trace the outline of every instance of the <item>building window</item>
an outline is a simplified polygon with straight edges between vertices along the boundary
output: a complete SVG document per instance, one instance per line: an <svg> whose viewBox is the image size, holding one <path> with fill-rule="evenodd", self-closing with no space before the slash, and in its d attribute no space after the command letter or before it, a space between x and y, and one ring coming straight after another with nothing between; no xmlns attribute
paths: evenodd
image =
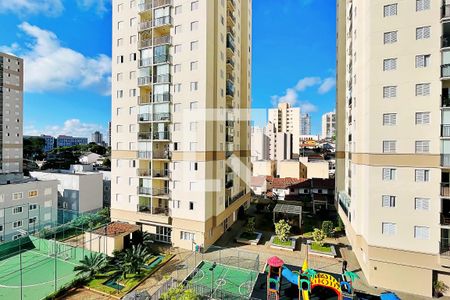
<svg viewBox="0 0 450 300"><path fill-rule="evenodd" d="M174 73L182 72L181 71L181 64L178 64L174 65Z"/></svg>
<svg viewBox="0 0 450 300"><path fill-rule="evenodd" d="M424 68L429 66L430 64L431 55L427 54L428 55L417 55L416 58L416 68Z"/></svg>
<svg viewBox="0 0 450 300"><path fill-rule="evenodd" d="M395 58L390 58L388 59L384 59L383 64L383 71L385 71L396 70L397 64L397 59Z"/></svg>
<svg viewBox="0 0 450 300"><path fill-rule="evenodd" d="M18 193L13 193L12 196L12 200L18 200L23 199L23 193L21 192L16 192Z"/></svg>
<svg viewBox="0 0 450 300"><path fill-rule="evenodd" d="M182 28L181 25L176 25L174 31L175 34L177 34L181 33Z"/></svg>
<svg viewBox="0 0 450 300"><path fill-rule="evenodd" d="M392 141L392 140L390 141L383 141L383 153L395 153L396 151L396 141Z"/></svg>
<svg viewBox="0 0 450 300"><path fill-rule="evenodd" d="M387 222L383 222L382 225L382 234L385 235L395 235L396 231L396 224L394 223Z"/></svg>
<svg viewBox="0 0 450 300"><path fill-rule="evenodd" d="M393 32L388 32L384 33L384 44L389 44L396 43L397 41L397 31L391 31Z"/></svg>
<svg viewBox="0 0 450 300"><path fill-rule="evenodd" d="M174 49L174 53L176 54L181 52L182 48L183 47L179 44L180 45L175 45Z"/></svg>
<svg viewBox="0 0 450 300"><path fill-rule="evenodd" d="M16 240L22 237L22 235L20 234L16 234L18 235L15 235L11 238L14 240Z"/></svg>
<svg viewBox="0 0 450 300"><path fill-rule="evenodd" d="M417 112L415 115L415 121L416 125L430 124L430 113L428 112Z"/></svg>
<svg viewBox="0 0 450 300"><path fill-rule="evenodd" d="M198 41L193 41L192 43L191 41L190 47L191 51L198 49Z"/></svg>
<svg viewBox="0 0 450 300"><path fill-rule="evenodd" d="M196 61L192 62L190 64L190 69L191 71L199 69L198 68L198 62Z"/></svg>
<svg viewBox="0 0 450 300"><path fill-rule="evenodd" d="M430 206L430 199L428 198L415 198L415 210L421 210L428 211Z"/></svg>
<svg viewBox="0 0 450 300"><path fill-rule="evenodd" d="M195 237L195 234L193 233L182 231L180 233L180 238L181 240L185 240L194 241Z"/></svg>
<svg viewBox="0 0 450 300"><path fill-rule="evenodd" d="M415 144L415 152L418 153L429 153L429 145L430 141L424 140L420 140L422 141L416 141Z"/></svg>
<svg viewBox="0 0 450 300"><path fill-rule="evenodd" d="M0 232L3 232L3 225L0 225Z"/></svg>
<svg viewBox="0 0 450 300"><path fill-rule="evenodd" d="M22 220L17 221L13 222L13 226L11 227L15 228L18 228L22 226Z"/></svg>
<svg viewBox="0 0 450 300"><path fill-rule="evenodd" d="M29 224L36 224L37 220L37 217L33 217L29 219Z"/></svg>
<svg viewBox="0 0 450 300"><path fill-rule="evenodd" d="M31 204L30 203L29 208L30 211L38 209L37 208L37 204Z"/></svg>
<svg viewBox="0 0 450 300"><path fill-rule="evenodd" d="M416 0L416 11L418 11L429 10L430 8L430 0Z"/></svg>
<svg viewBox="0 0 450 300"><path fill-rule="evenodd" d="M191 31L196 31L198 29L199 23L198 21L193 21L195 22L191 22L190 28L191 26Z"/></svg>
<svg viewBox="0 0 450 300"><path fill-rule="evenodd" d="M182 7L183 6L179 5L175 7L175 15L177 15L181 13L182 13Z"/></svg>
<svg viewBox="0 0 450 300"><path fill-rule="evenodd" d="M420 84L416 84L416 96L426 96L430 95L430 84L428 83L422 83Z"/></svg>
<svg viewBox="0 0 450 300"><path fill-rule="evenodd" d="M396 197L396 196L387 195L383 195L382 198L382 207L391 207L391 208L395 207Z"/></svg>
<svg viewBox="0 0 450 300"><path fill-rule="evenodd" d="M395 180L396 176L396 169L388 168L383 168L382 172L383 176L382 175L383 181L391 181Z"/></svg>
<svg viewBox="0 0 450 300"><path fill-rule="evenodd" d="M429 240L429 227L423 226L414 226L414 238L422 240Z"/></svg>
<svg viewBox="0 0 450 300"><path fill-rule="evenodd" d="M197 91L198 89L198 82L191 82L190 85L190 91Z"/></svg>
<svg viewBox="0 0 450 300"><path fill-rule="evenodd" d="M194 202L190 201L189 204L189 210L194 210Z"/></svg>
<svg viewBox="0 0 450 300"><path fill-rule="evenodd" d="M387 114L383 114L383 125L386 126L391 126L396 125L396 113L385 113Z"/></svg>
<svg viewBox="0 0 450 300"><path fill-rule="evenodd" d="M384 17L393 16L397 15L397 4L391 4L389 5L385 5L384 8Z"/></svg>
<svg viewBox="0 0 450 300"><path fill-rule="evenodd" d="M191 11L197 10L199 6L199 1L195 1L191 3Z"/></svg>
<svg viewBox="0 0 450 300"><path fill-rule="evenodd" d="M181 123L174 123L174 131L180 131L181 129Z"/></svg>
<svg viewBox="0 0 450 300"><path fill-rule="evenodd" d="M34 191L30 191L29 190L28 195L29 198L33 197L37 197L38 195L38 191L36 190L32 190Z"/></svg>
<svg viewBox="0 0 450 300"><path fill-rule="evenodd" d="M425 27L420 27L416 28L416 40L427 39L429 39L431 35L431 27L429 26L423 26Z"/></svg>
<svg viewBox="0 0 450 300"><path fill-rule="evenodd" d="M383 87L383 98L393 98L397 96L397 86L387 86Z"/></svg>
<svg viewBox="0 0 450 300"><path fill-rule="evenodd" d="M429 173L430 171L426 169L416 169L415 172L415 182L428 182L430 178L429 177Z"/></svg>

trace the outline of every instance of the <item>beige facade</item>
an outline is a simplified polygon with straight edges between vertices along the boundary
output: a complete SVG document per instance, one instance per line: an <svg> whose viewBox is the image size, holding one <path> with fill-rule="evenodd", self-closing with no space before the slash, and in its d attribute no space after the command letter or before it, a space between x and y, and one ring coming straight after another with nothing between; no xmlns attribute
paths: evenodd
<svg viewBox="0 0 450 300"><path fill-rule="evenodd" d="M427 296L432 296L432 284L437 278L449 283L448 259L449 253L450 180L449 171L450 164L449 99L450 74L449 69L450 12L449 5L436 1L423 0L411 1L362 1L338 0L337 5L338 17L337 62L337 111L336 188L339 212L346 226L346 231L362 269L371 285L386 289L392 289Z"/></svg>
<svg viewBox="0 0 450 300"><path fill-rule="evenodd" d="M304 178L300 176L300 162L297 160L283 160L285 161L281 161L277 162L277 173L278 177L283 178Z"/></svg>
<svg viewBox="0 0 450 300"><path fill-rule="evenodd" d="M332 138L335 134L336 126L336 113L334 112L329 112L322 115L322 133L321 137L324 139L328 138Z"/></svg>
<svg viewBox="0 0 450 300"><path fill-rule="evenodd" d="M256 161L252 163L252 176L270 176L275 177L276 173L276 162L272 160L265 160L263 161Z"/></svg>
<svg viewBox="0 0 450 300"><path fill-rule="evenodd" d="M308 157L301 157L299 158L300 164L300 178L306 178L310 179L315 178L320 178L325 179L329 178L330 172L330 165L328 161L322 160L311 160L310 161Z"/></svg>
<svg viewBox="0 0 450 300"><path fill-rule="evenodd" d="M292 141L291 153L299 154L299 143L301 120L301 111L299 107L293 107L288 103L279 103L277 108L271 109L268 110L268 115L269 129L275 133L275 137L273 134L271 137L271 142L270 146L271 150L271 159L275 159L272 153L278 153L277 147L280 143L277 140L278 136L277 133L288 133L292 135L288 135ZM289 156L290 159L290 153Z"/></svg>
<svg viewBox="0 0 450 300"><path fill-rule="evenodd" d="M236 219L238 209L248 201L250 171L250 131L247 109L251 107L251 0L208 1L204 0L153 0L143 1L113 0L113 65L112 104L113 110L111 130L112 162L112 188L111 211L112 219L142 225L143 229L154 234L156 241L171 243L175 246L190 249L195 245L207 246L214 242Z"/></svg>
<svg viewBox="0 0 450 300"><path fill-rule="evenodd" d="M23 59L0 52L0 101L1 105L0 109L2 114L1 119L0 148L0 173L22 173L23 157Z"/></svg>

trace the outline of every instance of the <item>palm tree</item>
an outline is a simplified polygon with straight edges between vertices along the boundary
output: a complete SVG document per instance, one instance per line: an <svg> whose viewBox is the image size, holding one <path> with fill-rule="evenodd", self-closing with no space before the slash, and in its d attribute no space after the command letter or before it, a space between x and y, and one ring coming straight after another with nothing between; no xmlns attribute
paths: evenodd
<svg viewBox="0 0 450 300"><path fill-rule="evenodd" d="M122 278L126 279L127 274L140 274L141 270L146 266L146 262L151 258L151 254L149 253L148 249L140 245L134 246L120 253L116 253L114 257L111 261L111 268L119 274L121 274Z"/></svg>
<svg viewBox="0 0 450 300"><path fill-rule="evenodd" d="M106 261L104 256L99 254L95 254L91 253L90 256L85 255L83 259L80 261L81 265L78 265L74 267L74 271L78 271L76 275L88 274L89 277L92 277L102 269L105 267L105 263Z"/></svg>
<svg viewBox="0 0 450 300"><path fill-rule="evenodd" d="M142 242L145 247L149 248L154 242L153 237L150 233L146 232L143 232L142 235Z"/></svg>

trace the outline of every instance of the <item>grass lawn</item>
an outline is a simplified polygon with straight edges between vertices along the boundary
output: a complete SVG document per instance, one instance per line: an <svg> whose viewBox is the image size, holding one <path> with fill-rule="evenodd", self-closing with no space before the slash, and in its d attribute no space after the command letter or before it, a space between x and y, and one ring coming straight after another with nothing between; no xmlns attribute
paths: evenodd
<svg viewBox="0 0 450 300"><path fill-rule="evenodd" d="M312 250L322 252L329 253L333 252L332 251L330 246L323 245L325 246L321 246L318 244L313 242L312 244L311 242L311 248Z"/></svg>
<svg viewBox="0 0 450 300"><path fill-rule="evenodd" d="M257 239L258 235L259 234L253 233L243 232L239 237L239 238L249 240L253 240Z"/></svg>
<svg viewBox="0 0 450 300"><path fill-rule="evenodd" d="M155 265L150 269L142 269L141 274L127 274L126 279L121 278L117 279L117 283L124 286L120 291L112 287L105 285L104 283L109 280L113 278L115 272L111 272L103 274L98 274L91 280L85 285L88 287L97 290L104 293L112 295L123 296L139 284L148 277L152 275L156 271L169 260L174 256L172 255L166 255L159 264ZM147 264L149 265L159 257L154 256Z"/></svg>
<svg viewBox="0 0 450 300"><path fill-rule="evenodd" d="M274 237L273 242L273 244L279 246L283 246L287 247L292 246L292 241L289 239L286 241L285 242L280 240L278 237Z"/></svg>

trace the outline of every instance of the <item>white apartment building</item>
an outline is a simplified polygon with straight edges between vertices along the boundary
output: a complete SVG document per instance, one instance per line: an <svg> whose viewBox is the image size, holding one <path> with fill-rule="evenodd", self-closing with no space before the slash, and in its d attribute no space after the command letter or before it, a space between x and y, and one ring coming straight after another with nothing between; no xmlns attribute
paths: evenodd
<svg viewBox="0 0 450 300"><path fill-rule="evenodd" d="M302 114L301 117L300 135L311 135L311 115L307 113L306 114Z"/></svg>
<svg viewBox="0 0 450 300"><path fill-rule="evenodd" d="M265 128L256 127L252 127L251 130L251 161L253 162L259 160L265 160L269 159L269 150L270 138L267 134L265 130Z"/></svg>
<svg viewBox="0 0 450 300"><path fill-rule="evenodd" d="M279 132L292 134L292 153L299 154L300 121L301 112L300 108L293 107L288 103L279 103L277 108L271 109L268 110L268 122L274 125L269 129L273 129L275 133L279 133ZM277 143L271 140L271 148L276 148Z"/></svg>
<svg viewBox="0 0 450 300"><path fill-rule="evenodd" d="M434 281L439 280L450 286L450 139L450 116L449 103L450 71L450 2L423 0L396 1L374 0L368 1L338 0L337 76L337 108L336 187L340 215L344 221L347 235L369 284L380 288L397 290L432 297Z"/></svg>
<svg viewBox="0 0 450 300"><path fill-rule="evenodd" d="M322 115L322 136L320 136L324 139L329 139L333 137L335 133L336 129L336 113L334 112L329 112Z"/></svg>
<svg viewBox="0 0 450 300"><path fill-rule="evenodd" d="M0 173L21 173L23 162L23 98L23 59L0 52L0 110L2 114L0 118L2 132L0 134Z"/></svg>
<svg viewBox="0 0 450 300"><path fill-rule="evenodd" d="M113 44L112 115L111 136L112 156L111 219L141 225L144 230L153 234L156 241L169 243L182 248L193 249L194 245L208 246L215 242L236 219L239 208L248 203L251 192L247 185L250 180L250 141L249 112L251 96L251 0L222 0L218 1L196 0L113 0Z"/></svg>

